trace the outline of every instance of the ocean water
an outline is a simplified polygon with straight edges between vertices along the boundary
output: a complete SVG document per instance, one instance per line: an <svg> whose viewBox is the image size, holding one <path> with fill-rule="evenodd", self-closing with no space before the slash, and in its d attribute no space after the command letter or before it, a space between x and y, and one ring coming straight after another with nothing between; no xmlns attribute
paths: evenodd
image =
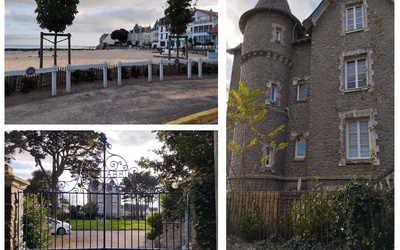
<svg viewBox="0 0 400 250"><path fill-rule="evenodd" d="M9 44L5 44L5 49L22 49L20 50L29 49L39 49L40 47L40 45L21 45ZM94 46L87 46L75 45L71 45L71 49L87 49L91 48L92 49L96 47ZM68 45L57 44L57 48L66 49L68 48ZM44 50L45 49L54 48L54 45L43 45Z"/></svg>

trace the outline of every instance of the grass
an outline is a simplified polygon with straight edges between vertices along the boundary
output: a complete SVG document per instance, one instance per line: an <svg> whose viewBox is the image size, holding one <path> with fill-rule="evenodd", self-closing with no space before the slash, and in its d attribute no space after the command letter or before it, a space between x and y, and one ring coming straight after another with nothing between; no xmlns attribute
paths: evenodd
<svg viewBox="0 0 400 250"><path fill-rule="evenodd" d="M152 228L147 224L146 226L146 221L144 220L118 220L114 219L116 220L106 220L106 230L149 230ZM73 230L102 230L104 227L104 221L76 219L71 219L69 223L72 227Z"/></svg>

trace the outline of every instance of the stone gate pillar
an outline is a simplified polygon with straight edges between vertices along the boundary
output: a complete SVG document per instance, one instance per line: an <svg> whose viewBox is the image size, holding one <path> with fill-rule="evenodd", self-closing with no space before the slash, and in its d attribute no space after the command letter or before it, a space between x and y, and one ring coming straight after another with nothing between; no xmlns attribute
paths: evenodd
<svg viewBox="0 0 400 250"><path fill-rule="evenodd" d="M22 245L23 241L22 218L23 210L23 201L22 196L18 200L18 193L26 189L26 187L31 183L21 178L17 177L13 175L13 169L9 165L5 164L5 249L15 250L20 248L18 244ZM18 212L20 216L20 229L18 232Z"/></svg>

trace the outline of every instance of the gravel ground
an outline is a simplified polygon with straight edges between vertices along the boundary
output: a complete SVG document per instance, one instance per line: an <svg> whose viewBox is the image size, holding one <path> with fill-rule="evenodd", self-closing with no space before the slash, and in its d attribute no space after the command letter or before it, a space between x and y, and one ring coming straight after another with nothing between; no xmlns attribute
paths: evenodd
<svg viewBox="0 0 400 250"><path fill-rule="evenodd" d="M92 83L82 83L72 86L70 95L63 93L66 87L58 86L57 96L51 97L51 88L33 91L26 94L17 92L5 98L5 124L162 124L195 113L218 107L218 80L216 76L209 76L201 79L167 79L162 82L154 80L150 83L144 81L138 82L127 81L123 82L121 87L118 87L116 82L108 82L108 88L103 88L102 81L96 81Z"/></svg>

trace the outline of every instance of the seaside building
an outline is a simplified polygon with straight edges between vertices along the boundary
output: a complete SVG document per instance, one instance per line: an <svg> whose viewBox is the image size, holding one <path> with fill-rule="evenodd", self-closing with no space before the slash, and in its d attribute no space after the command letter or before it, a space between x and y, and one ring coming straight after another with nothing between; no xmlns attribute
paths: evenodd
<svg viewBox="0 0 400 250"><path fill-rule="evenodd" d="M263 93L258 99L267 106L268 112L263 121L256 125L262 133L267 134L284 124L286 129L273 138L276 142L288 142L286 149L278 150L274 147L259 145L252 147L243 159L239 153L228 152L227 160L228 182L228 189L250 188L252 190L281 190L306 189L311 176L315 174L324 187L332 189L344 184L356 176L361 179L393 177L394 171L394 0L323 0L310 16L302 23L293 15L286 0L259 0L254 7L243 14L239 21L239 27L243 37L243 43L226 51L234 56L230 87L237 90L239 81L243 82L253 91L259 88ZM242 146L246 133L242 126L237 126L233 133L227 136L228 140L233 138ZM239 186L239 182L246 183L245 187ZM268 160L261 162L268 155Z"/></svg>
<svg viewBox="0 0 400 250"><path fill-rule="evenodd" d="M138 24L135 24L134 28L128 33L128 39L126 39L131 41L133 45L144 46L142 45L147 45L151 44L152 40L151 39L151 28L150 26L146 26L144 27Z"/></svg>
<svg viewBox="0 0 400 250"><path fill-rule="evenodd" d="M188 25L187 32L188 37L192 39L193 42L197 42L203 45L207 41L212 42L215 44L219 43L216 41L217 36L209 34L212 29L217 26L218 22L218 13L211 10L207 11L207 10L196 9L193 19L193 22ZM214 31L215 33L215 28Z"/></svg>

